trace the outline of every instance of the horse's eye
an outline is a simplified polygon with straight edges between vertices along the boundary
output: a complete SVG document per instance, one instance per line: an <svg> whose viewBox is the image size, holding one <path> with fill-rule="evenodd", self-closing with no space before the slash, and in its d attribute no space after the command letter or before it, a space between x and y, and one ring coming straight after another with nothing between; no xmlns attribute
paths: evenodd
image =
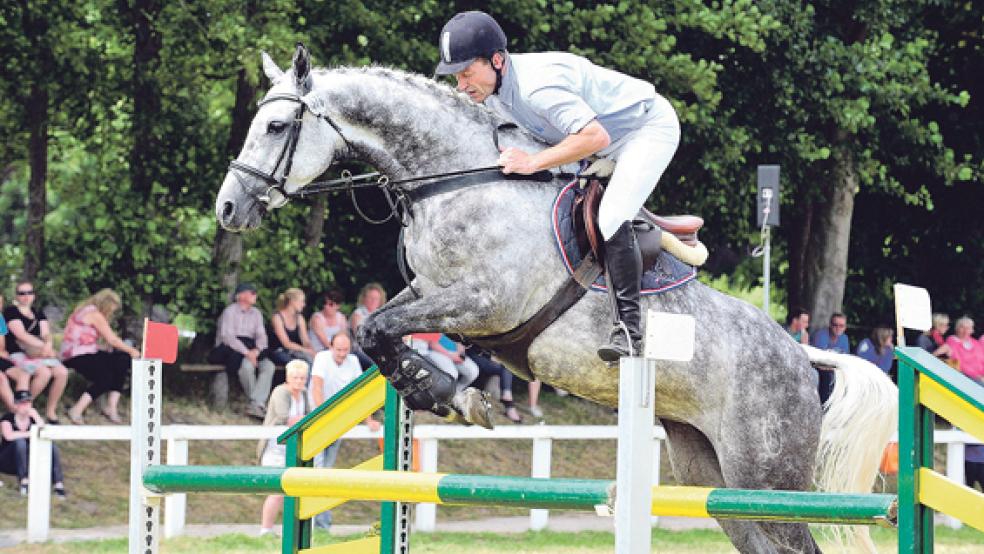
<svg viewBox="0 0 984 554"><path fill-rule="evenodd" d="M272 121L268 124L267 133L270 134L278 134L283 132L287 127L287 123L278 121Z"/></svg>

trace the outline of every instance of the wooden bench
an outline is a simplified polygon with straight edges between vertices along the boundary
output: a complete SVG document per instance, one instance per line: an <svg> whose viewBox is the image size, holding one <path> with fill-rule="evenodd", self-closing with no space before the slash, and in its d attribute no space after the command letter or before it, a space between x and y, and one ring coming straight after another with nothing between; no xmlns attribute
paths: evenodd
<svg viewBox="0 0 984 554"><path fill-rule="evenodd" d="M228 375L225 370L225 366L220 364L200 363L184 363L179 365L181 372L195 372L214 373L210 389L210 394L213 405L215 409L224 409L228 403L229 393L229 384ZM277 365L274 371L284 371L285 367L281 365Z"/></svg>
<svg viewBox="0 0 984 554"><path fill-rule="evenodd" d="M185 363L180 365L181 372L210 372L215 373L212 380L210 391L213 406L217 409L223 409L228 403L229 388L228 375L225 370L225 366L220 364L211 364L207 363L201 364Z"/></svg>

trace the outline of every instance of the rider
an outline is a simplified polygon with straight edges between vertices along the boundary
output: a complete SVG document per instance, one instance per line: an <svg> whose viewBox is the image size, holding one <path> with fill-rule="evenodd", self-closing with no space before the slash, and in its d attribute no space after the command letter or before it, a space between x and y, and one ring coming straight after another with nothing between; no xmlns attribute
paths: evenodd
<svg viewBox="0 0 984 554"><path fill-rule="evenodd" d="M641 343L639 298L642 263L632 221L666 169L680 141L679 121L671 104L649 83L596 65L583 57L559 52L508 54L504 31L490 15L477 11L457 13L442 29L439 45L441 57L436 74L455 76L460 91L521 126L551 146L533 155L513 147L502 150L498 162L504 173L531 174L596 155L617 162L599 209L599 227L605 241L604 256L615 323L609 343L598 349L598 356L611 363L623 356L638 355Z"/></svg>

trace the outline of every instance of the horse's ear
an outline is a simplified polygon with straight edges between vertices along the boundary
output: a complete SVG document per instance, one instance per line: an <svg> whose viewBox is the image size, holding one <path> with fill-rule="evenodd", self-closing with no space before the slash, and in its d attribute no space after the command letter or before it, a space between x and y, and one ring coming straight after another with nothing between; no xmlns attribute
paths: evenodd
<svg viewBox="0 0 984 554"><path fill-rule="evenodd" d="M293 59L293 68L295 83L303 95L311 90L311 62L309 50L301 43L298 41Z"/></svg>
<svg viewBox="0 0 984 554"><path fill-rule="evenodd" d="M284 73L276 64L268 54L265 51L261 53L262 65L264 72L270 81L272 83L276 83L279 79L283 77Z"/></svg>

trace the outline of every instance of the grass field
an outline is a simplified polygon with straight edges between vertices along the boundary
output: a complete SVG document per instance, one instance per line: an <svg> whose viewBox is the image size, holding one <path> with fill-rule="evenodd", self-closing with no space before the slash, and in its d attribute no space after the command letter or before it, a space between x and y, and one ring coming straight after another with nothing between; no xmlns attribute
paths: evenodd
<svg viewBox="0 0 984 554"><path fill-rule="evenodd" d="M506 552L513 554L580 554L613 552L613 534L602 532L560 533L554 532L528 532L508 536L486 533L439 533L430 535L418 534L412 536L411 551L415 554L495 554ZM182 538L163 542L161 550L165 553L178 554L234 554L238 553L279 552L279 539L254 537L238 534L205 539ZM721 532L708 530L688 531L673 531L653 530L653 552L672 554L703 554L736 552ZM34 545L0 549L0 553L37 554L108 554L127 552L125 539L115 539L52 545ZM958 531L937 528L936 552L947 554L969 554L984 552L984 534L966 528ZM885 553L898 551L894 530L874 529L873 536L879 551ZM322 545L344 540L317 532L314 545ZM821 543L826 552L835 552L836 548L831 545Z"/></svg>

